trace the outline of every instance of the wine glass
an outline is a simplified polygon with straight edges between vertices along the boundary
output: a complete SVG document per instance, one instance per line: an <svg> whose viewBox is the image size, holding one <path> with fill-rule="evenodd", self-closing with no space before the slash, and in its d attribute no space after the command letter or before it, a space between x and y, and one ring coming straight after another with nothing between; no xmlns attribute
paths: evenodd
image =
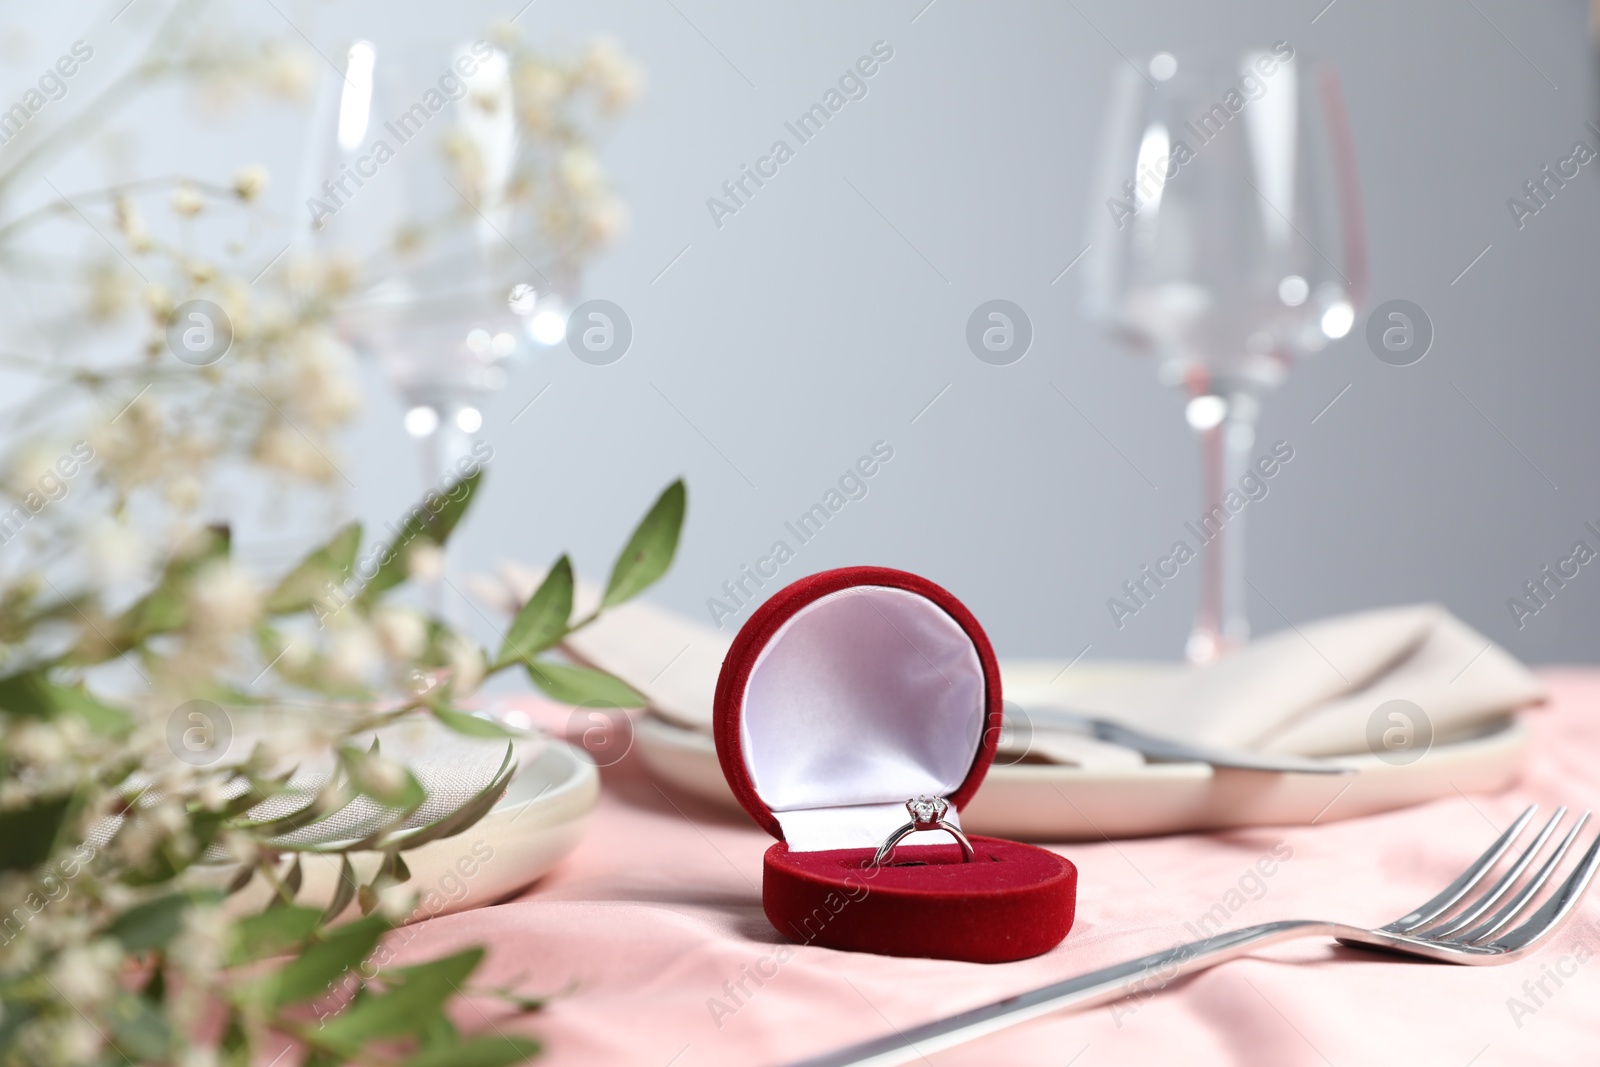
<svg viewBox="0 0 1600 1067"><path fill-rule="evenodd" d="M345 270L349 291L339 293L334 322L357 350L377 361L402 400L404 429L417 441L424 490L442 493L480 464L478 439L486 399L505 384L507 363L528 347L527 328L556 298L550 277L512 235L525 228L529 200L513 195L520 143L508 56L485 41L450 43L388 39L352 41L324 78L317 95L300 183L308 218L300 240L334 270ZM447 566L421 576L433 612L443 616Z"/></svg>
<svg viewBox="0 0 1600 1067"><path fill-rule="evenodd" d="M1202 458L1201 585L1199 609L1185 651L1190 662L1210 663L1248 638L1243 561L1244 510L1224 505L1249 498L1234 492L1255 461L1254 427L1264 393L1280 382L1291 364L1350 332L1367 291L1364 223L1347 119L1336 73L1327 62L1308 62L1281 41L1270 48L1218 54L1164 52L1115 72L1093 186L1082 296L1085 312L1133 352L1154 354L1159 380L1187 391L1186 419L1198 436Z"/></svg>
<svg viewBox="0 0 1600 1067"><path fill-rule="evenodd" d="M302 182L308 215L307 239L331 255L354 256L355 290L341 302L337 321L355 344L378 360L406 404L405 428L421 442L425 479L430 485L451 474L482 424L482 399L505 383L503 363L520 349L523 319L532 313L549 279L513 240L515 199L508 194L519 144L507 57L483 41L451 45L356 40L346 49L341 69L328 74L318 96Z"/></svg>

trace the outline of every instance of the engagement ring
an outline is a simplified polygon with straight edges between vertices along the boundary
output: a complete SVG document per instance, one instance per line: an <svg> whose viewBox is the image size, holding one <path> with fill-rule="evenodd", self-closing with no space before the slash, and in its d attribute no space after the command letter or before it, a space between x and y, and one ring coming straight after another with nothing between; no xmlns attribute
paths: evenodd
<svg viewBox="0 0 1600 1067"><path fill-rule="evenodd" d="M882 866L887 864L898 844L907 836L915 832L941 829L950 833L961 847L963 862L972 862L975 855L973 847L959 828L945 818L949 806L947 801L939 797L922 795L906 801L906 808L911 817L911 821L896 829L879 848L871 862L871 866Z"/></svg>

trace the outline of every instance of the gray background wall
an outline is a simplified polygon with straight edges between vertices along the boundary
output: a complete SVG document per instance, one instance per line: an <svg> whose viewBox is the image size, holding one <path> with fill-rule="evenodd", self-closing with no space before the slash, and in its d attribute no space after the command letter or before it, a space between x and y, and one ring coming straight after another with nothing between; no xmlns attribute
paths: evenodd
<svg viewBox="0 0 1600 1067"><path fill-rule="evenodd" d="M517 23L555 46L610 32L649 68L647 94L606 145L603 157L633 213L631 233L591 271L584 293L622 304L635 324L634 346L618 364L593 368L559 348L519 367L488 410L483 433L497 450L485 496L463 533L457 564L485 568L504 556L544 563L565 548L598 577L655 491L681 473L690 483L690 516L677 567L652 596L701 619L722 582L753 561L877 439L892 443L895 457L783 572L784 579L844 563L875 562L921 571L964 597L1006 656L1177 657L1196 597L1194 567L1119 632L1104 605L1122 581L1165 551L1199 509L1195 450L1179 397L1078 315L1076 271L1054 280L1084 246L1088 178L1112 68L1165 48L1290 41L1299 52L1338 61L1354 129L1368 218L1375 302L1402 296L1426 308L1437 334L1429 356L1406 369L1380 364L1355 331L1294 371L1266 405L1259 441L1291 441L1297 455L1248 514L1256 630L1381 604L1435 599L1532 662L1596 660L1600 567L1587 568L1519 632L1504 602L1600 521L1597 400L1596 162L1519 232L1505 200L1581 138L1597 145L1585 7L1573 0L1377 3L1015 3L937 2L756 4L703 0L537 0ZM895 49L863 100L851 104L737 215L716 228L704 203L880 39ZM350 510L374 522L398 513L419 490L397 403L371 372L371 400L349 443ZM464 38L521 4L470 2L281 6L327 53L374 20L413 20L419 34ZM291 175L301 146L293 116L261 115L205 139L152 128L141 157L148 171L170 150L217 177L254 158ZM969 312L994 296L1020 303L1037 331L1030 353L1009 368L980 364L963 342ZM120 4L27 16L33 51L5 68L13 82ZM281 33L270 8L247 16ZM510 419L547 384L550 390L513 425Z"/></svg>

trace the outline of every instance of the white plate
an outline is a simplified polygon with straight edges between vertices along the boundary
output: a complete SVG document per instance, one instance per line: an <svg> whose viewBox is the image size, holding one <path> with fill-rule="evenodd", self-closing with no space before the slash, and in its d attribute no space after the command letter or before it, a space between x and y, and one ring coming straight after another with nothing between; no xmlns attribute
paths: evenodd
<svg viewBox="0 0 1600 1067"><path fill-rule="evenodd" d="M960 814L963 827L973 833L1040 841L1095 840L1266 825L1297 825L1338 820L1406 806L1458 793L1497 791L1513 782L1532 731L1519 719L1504 720L1480 736L1436 745L1411 764L1395 766L1369 755L1338 758L1357 772L1346 776L1302 775L1216 770L1207 765L1183 763L1147 764L1125 769L1090 771L1066 765L1022 764L992 767L973 802ZM647 714L636 726L636 745L655 779L726 807L739 808L720 768L711 736Z"/></svg>
<svg viewBox="0 0 1600 1067"><path fill-rule="evenodd" d="M520 890L544 875L580 842L600 794L599 774L592 760L579 749L552 738L515 775L502 798L484 818L457 836L434 841L402 854L412 876L407 885L419 895L409 921L490 904ZM322 907L331 902L339 871L338 857L303 854L303 884L296 903ZM270 889L259 876L246 889L227 899L231 915L260 911L270 900ZM189 870L190 883L222 889L239 870L232 865L197 865ZM382 858L378 852L353 853L351 862L361 883L371 880ZM354 903L342 915L348 919L360 914ZM280 878L292 861L286 856L279 869Z"/></svg>

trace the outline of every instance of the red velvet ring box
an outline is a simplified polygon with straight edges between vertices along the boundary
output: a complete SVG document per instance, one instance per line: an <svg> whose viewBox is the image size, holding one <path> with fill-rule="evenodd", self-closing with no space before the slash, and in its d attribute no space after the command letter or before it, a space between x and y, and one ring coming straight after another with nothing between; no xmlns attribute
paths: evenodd
<svg viewBox="0 0 1600 1067"><path fill-rule="evenodd" d="M1077 873L1073 863L1047 850L999 838L971 836L976 859L965 863L952 836L943 830L915 832L882 868L869 864L878 846L909 819L905 801L922 794L944 797L952 823L975 794L993 759L1003 716L999 672L991 646L972 614L944 588L910 573L879 567L851 567L805 577L773 595L743 626L724 661L715 696L715 738L721 766L736 796L755 821L779 840L764 854L764 912L780 932L796 941L881 954L989 962L1023 959L1047 951L1064 939L1074 919Z"/></svg>

